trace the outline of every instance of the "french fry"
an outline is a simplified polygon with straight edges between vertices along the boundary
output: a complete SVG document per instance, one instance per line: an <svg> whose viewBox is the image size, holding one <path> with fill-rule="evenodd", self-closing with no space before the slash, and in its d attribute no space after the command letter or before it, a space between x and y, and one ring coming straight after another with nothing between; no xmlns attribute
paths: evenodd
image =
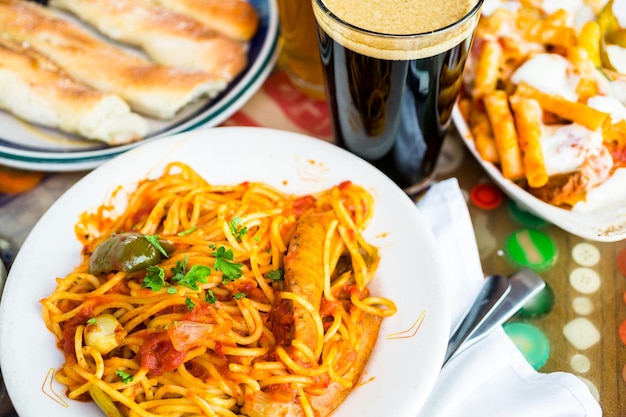
<svg viewBox="0 0 626 417"><path fill-rule="evenodd" d="M460 97L458 101L457 106L464 120L468 121L469 119L472 106L472 99L468 97L462 97L464 96Z"/></svg>
<svg viewBox="0 0 626 417"><path fill-rule="evenodd" d="M531 41L547 45L568 48L576 43L576 33L573 27L559 25L544 19L535 19L525 15L520 15L517 20L517 27L520 28L525 39Z"/></svg>
<svg viewBox="0 0 626 417"><path fill-rule="evenodd" d="M510 78L514 71L529 58L529 53L516 39L507 37L499 39L499 43L502 45L503 51L503 56L501 60L503 64L500 70L500 78L504 85L507 86L511 85Z"/></svg>
<svg viewBox="0 0 626 417"><path fill-rule="evenodd" d="M510 101L513 112L518 134L518 140L526 179L530 187L535 188L544 186L548 181L549 176L546 170L541 144L542 132L541 115L542 111L537 101L528 98L513 96Z"/></svg>
<svg viewBox="0 0 626 417"><path fill-rule="evenodd" d="M509 107L508 96L503 90L496 90L487 94L483 99L492 130L495 143L500 159L500 166L504 178L514 180L518 180L524 178L524 172L518 140L513 117Z"/></svg>
<svg viewBox="0 0 626 417"><path fill-rule="evenodd" d="M579 99L577 101L585 103L589 98L598 94L598 87L594 75L594 65L590 58L587 50L581 46L573 46L567 50L567 58L576 68L580 76L580 80L576 88Z"/></svg>
<svg viewBox="0 0 626 417"><path fill-rule="evenodd" d="M483 96L487 93L496 89L497 84L500 74L500 64L503 54L502 48L497 41L485 41L484 43L476 65L475 79L472 94L473 98L479 98Z"/></svg>
<svg viewBox="0 0 626 417"><path fill-rule="evenodd" d="M468 97L459 99L458 106L463 118L467 121L470 135L467 139L473 141L476 150L482 159L495 164L499 164L500 160L495 144L490 123L481 101L478 102Z"/></svg>
<svg viewBox="0 0 626 417"><path fill-rule="evenodd" d="M496 147L490 122L487 115L483 110L474 108L468 116L471 133L474 141L475 147L477 151L483 160L496 164L500 164L500 158Z"/></svg>
<svg viewBox="0 0 626 417"><path fill-rule="evenodd" d="M569 101L559 96L544 93L537 89L525 83L520 83L515 92L516 95L535 99L540 105L543 110L555 114L561 118L567 120L577 123L594 131L601 127L608 116L608 114L597 110L582 103Z"/></svg>
<svg viewBox="0 0 626 417"><path fill-rule="evenodd" d="M580 30L577 41L580 47L587 51L587 55L595 67L601 67L600 49L601 35L600 27L598 23L594 21L590 21L585 23Z"/></svg>
<svg viewBox="0 0 626 417"><path fill-rule="evenodd" d="M507 28L515 24L516 17L515 12L501 8L498 8L490 15L488 19L482 19L480 20L476 30L476 35L481 37L490 35L494 33L498 33Z"/></svg>
<svg viewBox="0 0 626 417"><path fill-rule="evenodd" d="M461 98L458 103L458 108L462 116L467 122L470 133L467 139L473 141L476 149L483 160L497 164L500 162L492 132L490 123L486 114L483 109L478 109L472 99L468 98Z"/></svg>

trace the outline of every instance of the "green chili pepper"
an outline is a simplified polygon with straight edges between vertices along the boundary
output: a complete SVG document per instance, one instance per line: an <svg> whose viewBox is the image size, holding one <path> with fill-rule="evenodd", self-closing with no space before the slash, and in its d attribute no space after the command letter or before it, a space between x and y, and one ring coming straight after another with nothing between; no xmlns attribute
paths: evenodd
<svg viewBox="0 0 626 417"><path fill-rule="evenodd" d="M95 385L91 384L88 390L90 395L94 401L104 413L108 417L123 417L123 415L118 409L115 404L109 396L101 389Z"/></svg>
<svg viewBox="0 0 626 417"><path fill-rule="evenodd" d="M91 257L90 262L90 273L95 274L117 271L128 272L135 272L157 264L161 261L163 255L160 249L148 240L145 235L137 233L122 233L113 235L104 241L96 248ZM168 241L159 239L158 244L164 249L167 254L173 252L174 248L173 244Z"/></svg>

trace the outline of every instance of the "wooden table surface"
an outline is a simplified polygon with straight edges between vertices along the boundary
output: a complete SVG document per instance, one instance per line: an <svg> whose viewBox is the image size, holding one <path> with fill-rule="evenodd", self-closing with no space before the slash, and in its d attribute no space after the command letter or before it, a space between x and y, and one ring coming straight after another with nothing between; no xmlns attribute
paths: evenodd
<svg viewBox="0 0 626 417"><path fill-rule="evenodd" d="M539 372L562 371L572 373L585 381L599 402L606 417L626 416L626 240L614 243L595 242L580 238L549 224L539 226L515 215L513 202L503 195L503 201L497 208L488 210L478 207L468 196L468 204L474 227L484 272L488 274L496 273L513 274L518 266L507 257L506 242L510 236L523 230L538 230L553 242L557 250L557 259L553 266L538 273L545 281L553 297L553 303L547 310L535 315L517 315L510 321L526 323L536 327L546 336L549 346L549 356ZM458 178L462 188L469 194L478 185L490 181L472 156L466 153L459 168L448 174ZM457 136L452 135L448 142L461 141ZM455 152L466 151L455 146Z"/></svg>
<svg viewBox="0 0 626 417"><path fill-rule="evenodd" d="M507 257L506 244L512 234L525 230L537 230L554 244L558 253L555 264L539 273L547 283L553 302L547 297L540 308L515 317L510 322L523 323L538 331L541 338L523 340L522 351L533 349L533 343L540 341L545 363L538 368L540 372L562 371L572 373L584 380L600 402L604 415L608 417L626 416L626 241L614 243L600 243L582 239L548 224L537 224L536 219L520 216L512 203L496 189L489 190L503 199L495 207L483 208L477 206L471 196L477 186L492 185L483 170L466 150L454 130L447 138L438 169L438 178L457 177L467 197L485 274L496 273L511 274L520 268ZM330 125L325 104L305 97L292 87L280 71L275 71L261 89L242 109L227 121L225 125L245 125L273 127L306 133L324 140L330 139ZM17 195L0 195L0 236L10 237L17 250L35 223L55 199L86 173L84 172L48 174L36 189ZM9 400L0 388L0 417L15 416Z"/></svg>

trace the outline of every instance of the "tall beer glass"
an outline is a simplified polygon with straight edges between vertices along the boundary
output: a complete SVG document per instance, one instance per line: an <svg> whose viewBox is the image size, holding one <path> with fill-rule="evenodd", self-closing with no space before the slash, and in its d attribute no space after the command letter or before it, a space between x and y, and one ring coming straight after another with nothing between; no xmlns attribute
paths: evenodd
<svg viewBox="0 0 626 417"><path fill-rule="evenodd" d="M409 194L413 194L426 186L432 178L441 148L451 122L451 114L460 90L465 65L481 10L483 0L450 0L446 1L416 0L409 2L394 0L312 0L325 79L326 94L332 119L334 135L337 144L369 161L384 172Z"/></svg>
<svg viewBox="0 0 626 417"><path fill-rule="evenodd" d="M280 37L281 52L279 58L278 63L285 71L294 84L302 91L312 97L319 99L324 99L324 84L315 27L315 23L311 6L311 0L278 0L278 6L281 32Z"/></svg>

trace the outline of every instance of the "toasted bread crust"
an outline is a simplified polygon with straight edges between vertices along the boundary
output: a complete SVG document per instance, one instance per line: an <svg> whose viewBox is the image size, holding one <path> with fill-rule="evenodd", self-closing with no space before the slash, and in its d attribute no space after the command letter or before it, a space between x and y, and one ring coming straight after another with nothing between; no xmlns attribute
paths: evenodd
<svg viewBox="0 0 626 417"><path fill-rule="evenodd" d="M198 20L200 22L208 27L234 39L242 41L247 41L251 39L258 29L259 21L258 14L252 5L247 0L152 0L153 2L162 6Z"/></svg>
<svg viewBox="0 0 626 417"><path fill-rule="evenodd" d="M140 140L147 132L147 125L144 119L133 113L125 102L117 96L97 91L77 82L51 61L33 49L0 36L0 93L0 107L21 118L45 126L55 128L90 139L101 141L111 145L116 145Z"/></svg>
<svg viewBox="0 0 626 417"><path fill-rule="evenodd" d="M173 117L180 109L202 96L214 96L226 87L226 82L205 72L155 64L143 58L98 39L85 30L54 13L49 9L30 2L18 0L0 0L0 32L20 42L27 42L48 57L78 81L98 90L119 95L136 111L152 117L167 119Z"/></svg>
<svg viewBox="0 0 626 417"><path fill-rule="evenodd" d="M141 48L150 58L161 64L202 70L228 82L241 72L246 65L247 57L243 44L210 29L194 19L146 1L137 0L50 0L50 5L70 12L112 39Z"/></svg>

